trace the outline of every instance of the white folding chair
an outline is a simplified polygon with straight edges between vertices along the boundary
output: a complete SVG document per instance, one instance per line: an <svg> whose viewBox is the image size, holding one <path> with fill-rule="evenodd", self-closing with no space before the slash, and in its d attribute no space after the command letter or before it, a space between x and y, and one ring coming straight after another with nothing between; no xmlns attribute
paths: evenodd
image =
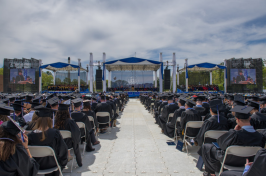
<svg viewBox="0 0 266 176"><path fill-rule="evenodd" d="M109 112L97 112L96 115L97 120L98 119L102 117L109 117L108 119L108 123L107 121L105 122L99 122L99 119L98 122L100 124L108 124L108 127L110 127L110 115Z"/></svg>
<svg viewBox="0 0 266 176"><path fill-rule="evenodd" d="M229 131L223 130L208 130L210 131L206 131L204 135L204 142L202 143L205 143L205 139L207 138L216 139L216 141L219 137L228 132Z"/></svg>
<svg viewBox="0 0 266 176"><path fill-rule="evenodd" d="M63 139L67 139L68 138L72 139L72 135L70 131L66 130L59 130L63 138ZM72 160L71 171L70 172L72 173L73 164L74 162L74 157ZM67 150L69 151L73 149L74 148L70 148L70 149Z"/></svg>
<svg viewBox="0 0 266 176"><path fill-rule="evenodd" d="M200 116L202 117L202 121L206 120L205 119L205 116Z"/></svg>
<svg viewBox="0 0 266 176"><path fill-rule="evenodd" d="M61 176L63 176L61 169L61 167L58 162L55 154L53 149L51 147L47 146L28 146L29 149L32 156L33 157L42 157L53 156L57 165L57 167L50 168L48 169L40 170L38 171L38 175L43 175L51 173L55 171L59 170Z"/></svg>
<svg viewBox="0 0 266 176"><path fill-rule="evenodd" d="M174 138L174 139L177 145L177 122L180 122L181 118L182 117L178 117L175 124Z"/></svg>
<svg viewBox="0 0 266 176"><path fill-rule="evenodd" d="M256 131L260 133L261 133L266 129L257 129Z"/></svg>
<svg viewBox="0 0 266 176"><path fill-rule="evenodd" d="M225 168L229 170L239 170L243 171L245 167L237 167L226 165L225 163L227 155L232 155L240 157L249 158L247 157L255 156L257 152L258 151L262 148L261 147L255 146L229 146L226 150L223 161L221 164L221 168L219 174L219 176L220 176L223 171L223 168Z"/></svg>
<svg viewBox="0 0 266 176"><path fill-rule="evenodd" d="M187 145L190 145L191 146L190 142L185 139L187 138L192 139L196 137L196 135L194 136L190 136L186 135L187 128L195 128L193 129L197 128L201 128L201 127L204 122L202 121L190 121L186 123L186 126L184 134L183 142L186 147L187 153L188 156L188 149Z"/></svg>
<svg viewBox="0 0 266 176"><path fill-rule="evenodd" d="M86 127L84 123L82 122L76 122L76 124L77 124L79 128L83 128L84 130L84 136L81 136L81 138L85 138L84 144L83 155L85 154L85 149L87 140L86 142Z"/></svg>
<svg viewBox="0 0 266 176"><path fill-rule="evenodd" d="M174 114L175 113L169 113L167 123L170 121L170 118L173 118Z"/></svg>

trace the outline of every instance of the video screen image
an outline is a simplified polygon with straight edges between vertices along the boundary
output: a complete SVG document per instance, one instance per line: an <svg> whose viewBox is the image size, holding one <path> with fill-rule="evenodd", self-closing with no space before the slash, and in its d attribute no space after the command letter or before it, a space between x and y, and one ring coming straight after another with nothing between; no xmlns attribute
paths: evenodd
<svg viewBox="0 0 266 176"><path fill-rule="evenodd" d="M230 78L231 84L256 84L256 69L231 69L230 72Z"/></svg>
<svg viewBox="0 0 266 176"><path fill-rule="evenodd" d="M35 69L10 69L10 84L35 84Z"/></svg>

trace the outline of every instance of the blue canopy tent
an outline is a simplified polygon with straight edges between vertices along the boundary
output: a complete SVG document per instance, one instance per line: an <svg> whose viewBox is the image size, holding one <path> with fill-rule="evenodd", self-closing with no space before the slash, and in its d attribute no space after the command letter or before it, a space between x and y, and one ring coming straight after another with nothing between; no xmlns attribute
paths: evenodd
<svg viewBox="0 0 266 176"><path fill-rule="evenodd" d="M78 89L80 92L80 71L82 70L86 71L86 70L82 68L78 65L68 64L69 63L56 62L58 63L54 63L40 66L39 69L39 92L43 91L42 90L41 81L42 74L41 74L42 72L41 71L42 69L46 69L50 70L54 72L54 84L55 82L55 77L56 71L78 71Z"/></svg>
<svg viewBox="0 0 266 176"><path fill-rule="evenodd" d="M227 70L226 66L219 65L205 62L206 63L201 63L187 66L179 71L182 71L180 72L185 71L186 73L186 90L188 93L188 71L209 71L210 73L210 84L212 84L212 71L214 70L221 69L225 69L224 76L224 91L226 94L226 88L227 74ZM187 64L187 59L186 61L186 66Z"/></svg>
<svg viewBox="0 0 266 176"><path fill-rule="evenodd" d="M111 80L110 73L111 71L124 70L145 70L156 71L159 69L161 70L159 74L161 74L161 78L163 79L163 62L161 62L150 60L139 58L134 57L131 57L127 58L116 60L111 61L103 63L103 73L102 80L106 80L105 70L106 68L109 72L109 79L110 81ZM109 84L108 86L110 86Z"/></svg>

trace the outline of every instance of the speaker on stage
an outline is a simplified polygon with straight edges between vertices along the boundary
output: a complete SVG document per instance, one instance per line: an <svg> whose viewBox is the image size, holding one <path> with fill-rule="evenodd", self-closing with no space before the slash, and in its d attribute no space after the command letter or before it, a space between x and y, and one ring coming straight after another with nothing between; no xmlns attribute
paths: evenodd
<svg viewBox="0 0 266 176"><path fill-rule="evenodd" d="M170 78L170 69L165 69L164 72L164 89L170 89L170 81L171 83Z"/></svg>
<svg viewBox="0 0 266 176"><path fill-rule="evenodd" d="M96 89L102 89L102 69L97 69L96 72Z"/></svg>

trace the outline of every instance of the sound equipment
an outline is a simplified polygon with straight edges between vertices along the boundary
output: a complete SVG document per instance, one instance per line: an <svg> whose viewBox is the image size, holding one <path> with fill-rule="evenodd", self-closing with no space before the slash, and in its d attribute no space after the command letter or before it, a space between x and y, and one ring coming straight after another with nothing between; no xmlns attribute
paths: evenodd
<svg viewBox="0 0 266 176"><path fill-rule="evenodd" d="M171 84L170 77L170 69L165 69L164 72L164 89L170 89L170 82Z"/></svg>
<svg viewBox="0 0 266 176"><path fill-rule="evenodd" d="M102 69L97 69L96 72L96 89L102 89Z"/></svg>

